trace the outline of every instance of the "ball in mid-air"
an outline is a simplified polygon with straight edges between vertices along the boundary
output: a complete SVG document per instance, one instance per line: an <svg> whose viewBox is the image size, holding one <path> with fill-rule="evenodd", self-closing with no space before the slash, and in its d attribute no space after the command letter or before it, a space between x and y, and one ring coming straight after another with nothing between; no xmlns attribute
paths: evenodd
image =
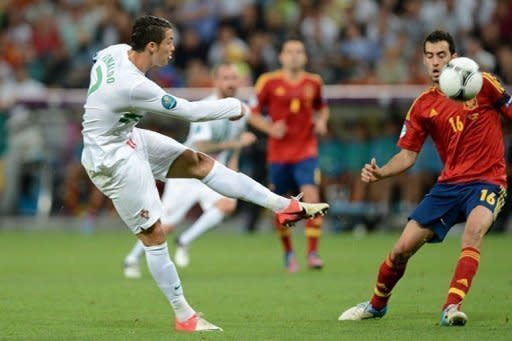
<svg viewBox="0 0 512 341"><path fill-rule="evenodd" d="M448 97L454 100L463 101L469 100L473 98L478 94L482 87L483 81L482 73L479 70L478 64L472 59L465 57L458 57L449 61L442 71L439 80L439 86L442 92Z"/></svg>

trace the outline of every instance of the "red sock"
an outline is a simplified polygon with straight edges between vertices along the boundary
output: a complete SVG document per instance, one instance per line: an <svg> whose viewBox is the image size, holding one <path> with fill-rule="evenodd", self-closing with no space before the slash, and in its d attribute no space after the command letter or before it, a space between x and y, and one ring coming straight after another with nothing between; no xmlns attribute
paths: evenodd
<svg viewBox="0 0 512 341"><path fill-rule="evenodd" d="M321 229L323 221L323 217L319 217L308 219L306 223L305 232L308 242L308 254L313 252L317 252L318 245L318 241L321 234Z"/></svg>
<svg viewBox="0 0 512 341"><path fill-rule="evenodd" d="M480 252L478 249L470 247L466 247L462 249L461 254L456 267L455 272L451 281L446 301L443 307L443 311L448 305L455 304L460 305L465 296L469 290L473 278L477 271L480 258Z"/></svg>
<svg viewBox="0 0 512 341"><path fill-rule="evenodd" d="M381 265L379 271L377 282L374 291L373 295L370 302L372 306L376 309L381 309L386 306L391 294L393 288L403 275L406 267L405 264L398 266L393 264L391 260L389 254L385 261Z"/></svg>
<svg viewBox="0 0 512 341"><path fill-rule="evenodd" d="M291 252L293 248L292 249L291 233L291 229L286 227L279 224L276 219L274 222L275 223L275 227L279 235L285 252Z"/></svg>

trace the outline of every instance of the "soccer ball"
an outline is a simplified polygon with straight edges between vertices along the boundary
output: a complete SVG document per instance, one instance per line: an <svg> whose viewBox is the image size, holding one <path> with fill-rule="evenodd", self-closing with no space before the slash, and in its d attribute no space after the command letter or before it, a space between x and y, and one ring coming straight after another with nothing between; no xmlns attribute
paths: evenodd
<svg viewBox="0 0 512 341"><path fill-rule="evenodd" d="M474 60L466 57L460 57L450 60L448 63L442 70L439 80L439 85L442 92L448 97L454 100L463 101L469 100L473 98L478 94L482 87L483 82L483 78L478 65Z"/></svg>

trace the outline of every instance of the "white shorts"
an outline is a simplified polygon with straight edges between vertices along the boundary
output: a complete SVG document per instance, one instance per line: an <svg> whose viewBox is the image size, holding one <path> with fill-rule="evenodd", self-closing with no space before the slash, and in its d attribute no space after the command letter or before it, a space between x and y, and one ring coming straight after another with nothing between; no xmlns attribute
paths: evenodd
<svg viewBox="0 0 512 341"><path fill-rule="evenodd" d="M182 221L185 216L195 203L199 203L203 211L207 210L216 204L216 202L226 197L216 192L197 179L177 179L173 178L167 180L162 198L162 202L164 211L161 220L163 225L175 225Z"/></svg>
<svg viewBox="0 0 512 341"><path fill-rule="evenodd" d="M137 234L150 227L162 216L163 209L159 194L155 183L155 179L165 180L166 175L172 162L188 148L164 135L152 131L135 128L132 134L131 141L126 146L134 151L126 158L120 160L110 167L102 167L96 164L94 171L87 170L93 183L107 196L111 199L119 215L133 233Z"/></svg>

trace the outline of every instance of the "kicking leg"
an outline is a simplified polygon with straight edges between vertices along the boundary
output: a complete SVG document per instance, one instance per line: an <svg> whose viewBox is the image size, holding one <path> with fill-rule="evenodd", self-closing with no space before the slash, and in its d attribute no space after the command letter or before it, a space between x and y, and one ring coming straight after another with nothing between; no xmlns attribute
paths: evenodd
<svg viewBox="0 0 512 341"><path fill-rule="evenodd" d="M166 177L190 178L190 177L199 179L208 186L217 192L228 197L240 199L254 203L278 213L278 218L281 224L286 225L292 224L301 219L313 217L319 215L324 215L330 205L321 203L317 204L300 203L294 199L291 200L277 195L249 177L241 173L232 170L213 160L205 154L190 150L186 150L172 163Z"/></svg>
<svg viewBox="0 0 512 341"><path fill-rule="evenodd" d="M407 262L434 234L431 230L420 226L416 221L410 220L406 226L400 238L396 243L384 262L380 266L376 285L374 289L374 293L370 301L362 303L345 311L340 315L339 320L359 320L371 318L376 318L384 316L387 310L387 303L391 295L391 291L404 274Z"/></svg>

